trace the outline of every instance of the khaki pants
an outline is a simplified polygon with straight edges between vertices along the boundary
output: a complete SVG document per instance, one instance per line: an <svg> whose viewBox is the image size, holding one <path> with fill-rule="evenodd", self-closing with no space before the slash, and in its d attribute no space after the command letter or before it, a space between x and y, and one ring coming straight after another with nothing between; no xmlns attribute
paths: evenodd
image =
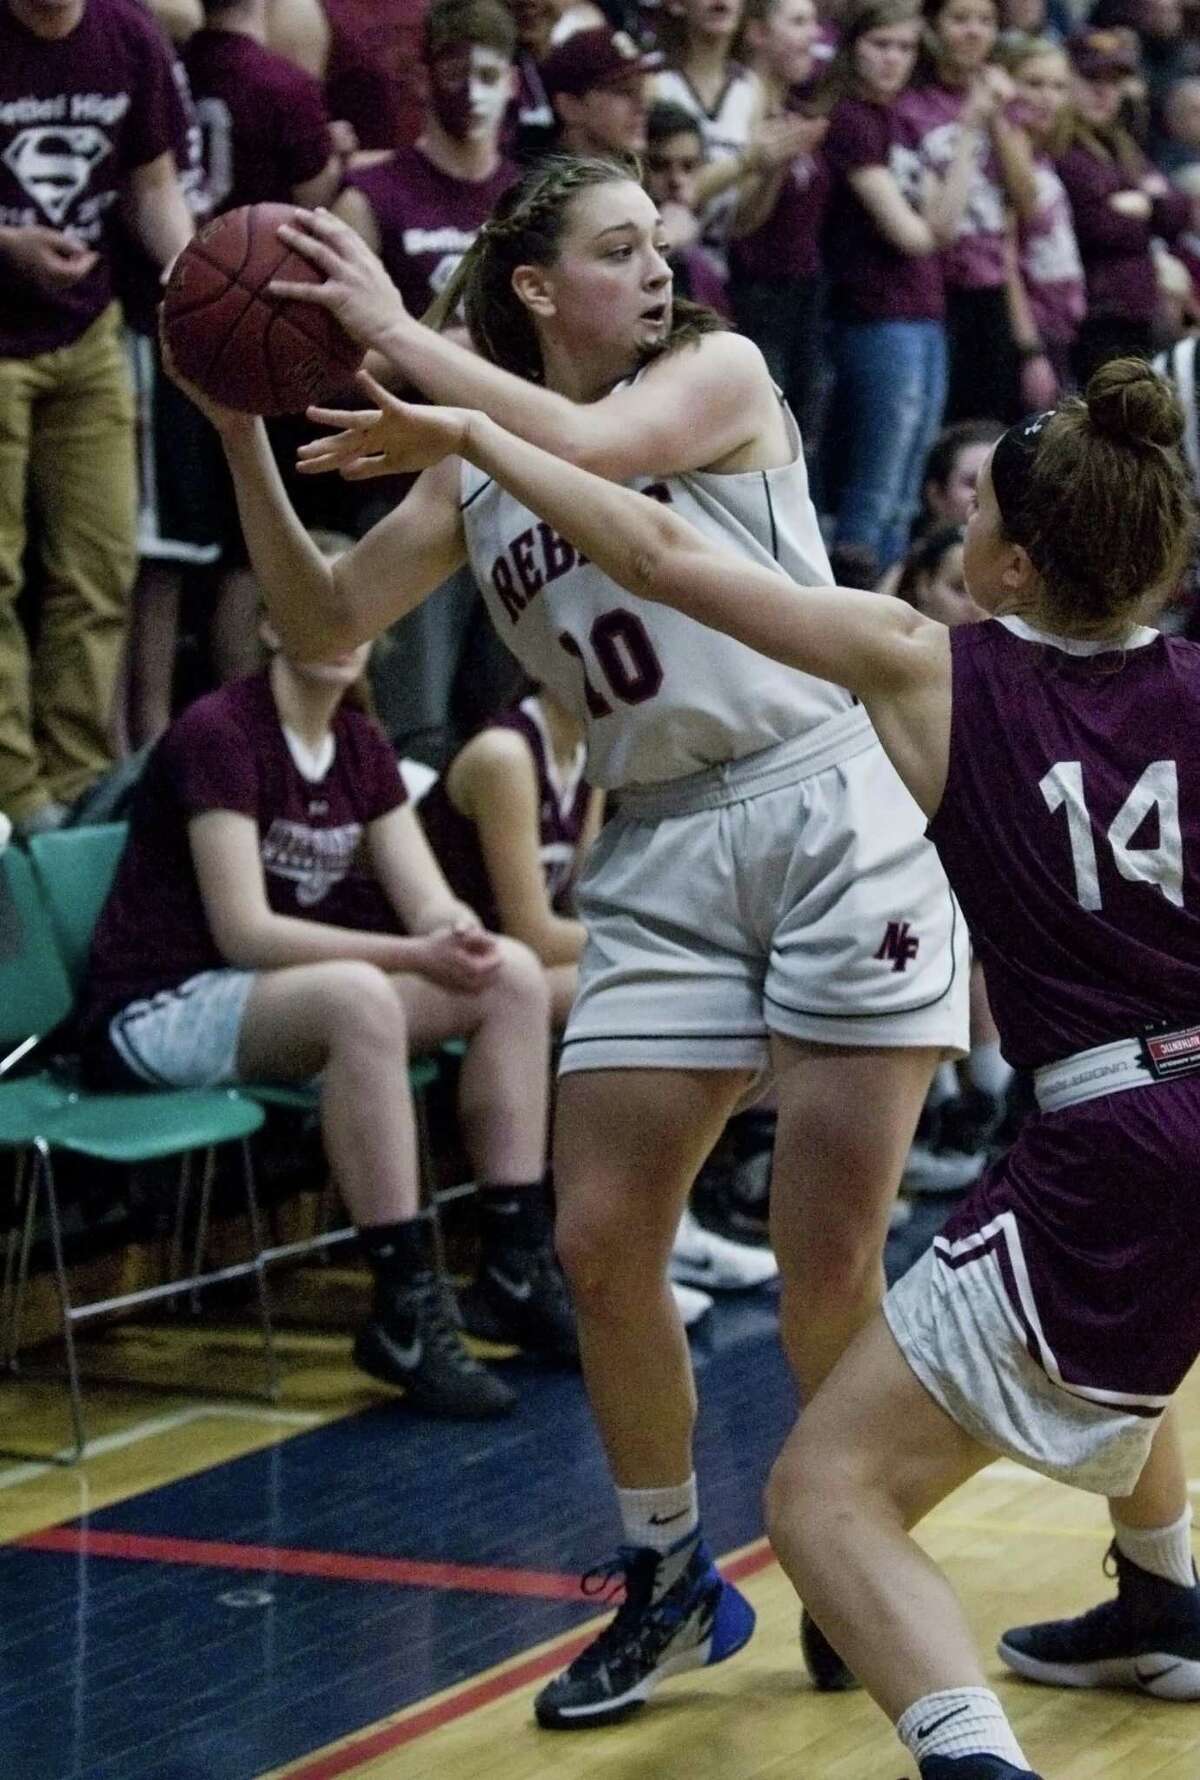
<svg viewBox="0 0 1200 1780"><path fill-rule="evenodd" d="M101 777L112 764L109 723L125 638L130 593L136 570L136 475L132 396L121 342L119 309L113 304L72 345L24 360L0 358L0 810L21 822L51 799L69 803ZM41 563L33 652L15 608L22 590L27 520L31 520Z"/></svg>

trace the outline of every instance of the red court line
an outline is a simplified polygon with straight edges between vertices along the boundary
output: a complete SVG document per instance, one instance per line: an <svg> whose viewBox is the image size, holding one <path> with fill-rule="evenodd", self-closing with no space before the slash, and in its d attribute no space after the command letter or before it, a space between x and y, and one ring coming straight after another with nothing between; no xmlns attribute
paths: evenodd
<svg viewBox="0 0 1200 1780"><path fill-rule="evenodd" d="M29 1549L80 1555L323 1577L335 1580L567 1600L579 1599L579 1578L529 1570L413 1560L136 1534L77 1527L56 1527L24 1536L13 1543Z"/></svg>
<svg viewBox="0 0 1200 1780"><path fill-rule="evenodd" d="M386 1724L351 1742L317 1755L304 1765L286 1770L286 1780L339 1780L378 1756L387 1754L553 1673L568 1664L593 1636L591 1629L485 1679L415 1712L398 1722ZM765 1538L720 1568L731 1581L740 1581L765 1569L776 1560Z"/></svg>

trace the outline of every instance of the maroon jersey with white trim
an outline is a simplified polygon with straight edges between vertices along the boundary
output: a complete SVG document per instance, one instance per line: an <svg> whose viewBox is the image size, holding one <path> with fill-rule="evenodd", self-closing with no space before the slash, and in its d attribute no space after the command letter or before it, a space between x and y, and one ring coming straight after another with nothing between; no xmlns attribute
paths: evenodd
<svg viewBox="0 0 1200 1780"><path fill-rule="evenodd" d="M942 804L929 826L983 963L1006 1058L1031 1069L1108 1041L1134 1035L1149 1021L1200 1017L1200 645L1142 629L1123 652L1068 653L1012 618L952 630L953 704L949 776Z"/></svg>
<svg viewBox="0 0 1200 1780"><path fill-rule="evenodd" d="M537 696L533 695L491 721L485 728L510 730L520 735L529 748L537 777L539 820L538 846L549 900L556 914L567 913L570 890L578 871L581 842L592 792L584 777L585 751L581 743L569 774L560 772ZM452 803L444 776L435 783L420 803L419 818L453 892L479 913L486 926L499 931L500 920L476 825Z"/></svg>
<svg viewBox="0 0 1200 1780"><path fill-rule="evenodd" d="M952 630L953 694L949 776L943 801L929 828L968 920L1007 1058L1033 1067L1138 1032L1158 1019L1192 1024L1200 1007L1200 645L1140 629L1121 653L1046 639L1015 618ZM1098 1097L1028 1121L1008 1155L987 1172L935 1244L942 1265L955 1270L994 1254L1021 1339L1051 1377L1080 1396L1140 1413L1159 1412L1200 1350L1200 1074Z"/></svg>

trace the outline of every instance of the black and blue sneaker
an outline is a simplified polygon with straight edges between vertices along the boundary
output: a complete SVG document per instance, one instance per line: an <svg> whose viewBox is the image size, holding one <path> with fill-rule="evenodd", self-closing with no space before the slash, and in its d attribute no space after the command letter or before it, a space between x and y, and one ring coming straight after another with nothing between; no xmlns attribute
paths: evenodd
<svg viewBox="0 0 1200 1780"><path fill-rule="evenodd" d="M547 1729L584 1729L621 1721L642 1705L661 1681L686 1671L724 1661L749 1642L756 1616L746 1597L720 1576L704 1543L691 1535L665 1555L646 1548L622 1547L613 1566L584 1578L584 1592L593 1593L624 1575L625 1597L614 1618L567 1668L541 1691L534 1702L537 1723Z"/></svg>
<svg viewBox="0 0 1200 1780"><path fill-rule="evenodd" d="M918 1763L921 1780L1042 1780L1031 1770L1017 1767L1003 1758L992 1754L977 1753L958 1756L931 1756Z"/></svg>
<svg viewBox="0 0 1200 1780"><path fill-rule="evenodd" d="M1169 1701L1200 1700L1200 1583L1187 1589L1148 1572L1127 1558L1114 1543L1105 1558L1106 1573L1117 1575L1118 1595L1078 1617L1017 1627L1003 1633L997 1652L1010 1669L1030 1680L1050 1685L1083 1688L1132 1688Z"/></svg>

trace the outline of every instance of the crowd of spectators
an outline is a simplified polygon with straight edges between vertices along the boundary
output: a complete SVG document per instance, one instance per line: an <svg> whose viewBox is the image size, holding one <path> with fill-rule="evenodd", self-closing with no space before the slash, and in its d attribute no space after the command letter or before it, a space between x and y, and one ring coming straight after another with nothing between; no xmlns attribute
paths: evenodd
<svg viewBox="0 0 1200 1780"><path fill-rule="evenodd" d="M97 814L195 694L260 666L258 597L216 437L161 371L154 323L159 280L196 226L227 208L269 199L332 208L378 252L414 316L435 311L461 257L522 165L550 151L639 157L681 295L711 306L755 341L800 420L812 489L841 580L890 589L955 623L977 616L962 588L960 531L978 466L1004 424L1080 385L1104 358L1174 349L1200 317L1200 13L1177 0L887 0L123 0L0 0L0 812L20 837ZM375 709L396 751L441 770L523 692L463 573L380 642L371 667ZM273 424L273 446L307 523L333 541L358 536L404 493L404 481L291 480L303 421ZM1002 1081L982 1004L976 1088L993 1102L966 1148L994 1129ZM549 966L570 965L578 933L539 903L536 919L554 939Z"/></svg>
<svg viewBox="0 0 1200 1780"><path fill-rule="evenodd" d="M425 313L520 164L549 150L637 155L661 212L678 292L715 308L756 341L800 420L815 496L846 578L873 584L897 567L920 531L926 463L943 427L965 421L998 423L1050 402L1108 355L1169 347L1200 313L1200 28L1178 0L1098 0L1089 16L1062 0L774 0L605 0L220 0L4 0L0 8L0 228L4 519L0 531L0 806L22 833L59 823L121 755L155 739L189 690L176 675L181 615L214 679L231 680L256 662L256 600L220 460L204 427L159 374L153 328L157 278L195 225L222 209L267 199L334 207L380 254L414 314ZM404 649L381 652L381 712L394 739L437 765L516 690L478 624L473 590L464 583L411 623ZM306 490L306 516L347 535L361 533L401 491L395 482L365 490ZM276 429L285 471L300 430L290 422Z"/></svg>

